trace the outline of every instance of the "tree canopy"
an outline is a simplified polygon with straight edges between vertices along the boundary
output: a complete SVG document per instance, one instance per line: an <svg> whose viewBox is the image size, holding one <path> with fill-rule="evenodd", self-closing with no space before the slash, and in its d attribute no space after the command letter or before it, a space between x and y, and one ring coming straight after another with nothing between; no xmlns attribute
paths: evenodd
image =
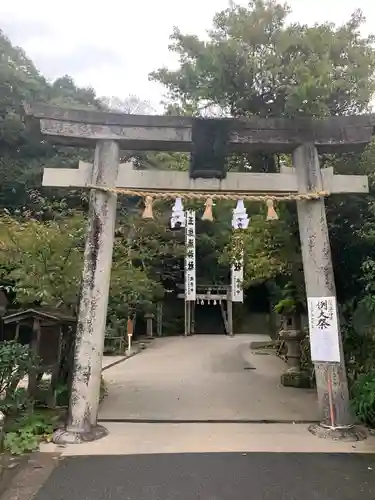
<svg viewBox="0 0 375 500"><path fill-rule="evenodd" d="M195 106L199 111L210 106L217 106L230 116L255 115L267 117L274 116L279 117L339 115L362 112L369 109L369 103L375 90L374 70L375 66L374 36L362 37L359 30L365 19L360 11L356 11L347 23L339 26L329 23L311 26L288 22L289 7L272 0L256 0L249 2L248 7L234 5L215 15L212 28L208 33L208 39L204 40L194 35L184 34L176 27L171 37L171 48L179 57L179 69L162 68L151 74L151 78L165 85L174 101L183 105Z"/></svg>

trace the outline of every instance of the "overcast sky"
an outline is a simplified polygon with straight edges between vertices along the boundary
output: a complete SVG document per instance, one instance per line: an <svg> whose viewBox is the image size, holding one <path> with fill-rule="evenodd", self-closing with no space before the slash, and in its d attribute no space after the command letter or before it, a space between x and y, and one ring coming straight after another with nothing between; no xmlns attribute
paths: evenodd
<svg viewBox="0 0 375 500"><path fill-rule="evenodd" d="M79 85L92 85L99 95L125 97L130 94L138 95L141 99L148 100L157 108L164 90L156 84L148 81L149 72L163 65L174 66L176 62L173 55L168 52L169 36L175 26L181 27L181 31L202 35L210 28L213 14L229 5L229 0L110 0L93 2L86 0L65 0L61 4L47 0L0 0L0 28L9 36L13 43L22 46L43 74L51 79L67 74L71 75ZM362 8L367 18L366 32L375 33L375 0L288 0L293 9L293 19L306 23L329 21L340 23L345 22L356 8ZM241 4L247 4L247 0L237 0Z"/></svg>

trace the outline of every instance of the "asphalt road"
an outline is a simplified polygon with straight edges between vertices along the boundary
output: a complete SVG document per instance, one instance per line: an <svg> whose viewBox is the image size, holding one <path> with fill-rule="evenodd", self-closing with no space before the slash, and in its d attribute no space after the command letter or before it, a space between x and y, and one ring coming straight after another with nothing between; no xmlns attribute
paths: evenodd
<svg viewBox="0 0 375 500"><path fill-rule="evenodd" d="M34 500L242 500L373 500L375 496L375 455L346 454L292 453L202 453L200 454L179 454L73 457L65 458L54 471L37 495Z"/></svg>

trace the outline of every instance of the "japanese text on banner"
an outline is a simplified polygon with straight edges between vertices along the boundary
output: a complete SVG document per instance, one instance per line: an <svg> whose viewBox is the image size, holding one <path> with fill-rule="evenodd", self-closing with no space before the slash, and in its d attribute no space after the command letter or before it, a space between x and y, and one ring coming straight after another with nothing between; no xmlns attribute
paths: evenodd
<svg viewBox="0 0 375 500"><path fill-rule="evenodd" d="M243 268L243 255L232 264L231 271L231 293L233 302L243 302L243 279L244 275Z"/></svg>
<svg viewBox="0 0 375 500"><path fill-rule="evenodd" d="M185 239L185 301L196 301L196 247L195 249L196 241L196 232L195 211L187 211L186 214Z"/></svg>
<svg viewBox="0 0 375 500"><path fill-rule="evenodd" d="M311 357L313 361L328 362L340 362L341 358L337 314L337 306L335 297L314 297L308 299L309 331L310 335Z"/></svg>

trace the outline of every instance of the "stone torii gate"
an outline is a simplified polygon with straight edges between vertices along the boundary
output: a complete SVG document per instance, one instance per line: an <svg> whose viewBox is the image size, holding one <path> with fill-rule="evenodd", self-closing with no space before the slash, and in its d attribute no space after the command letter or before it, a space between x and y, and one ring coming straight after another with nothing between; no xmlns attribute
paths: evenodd
<svg viewBox="0 0 375 500"><path fill-rule="evenodd" d="M73 110L38 104L26 104L25 108L26 118L48 140L55 144L95 149L94 165L80 162L78 169L44 169L43 186L76 187L98 187L91 189L88 230L84 256L83 283L78 317L75 359L69 415L66 427L55 435L55 442L79 442L96 439L105 434L106 430L97 424L101 370L116 215L116 188L139 191L192 192L209 194L228 193L245 196L250 193L275 195L311 194L297 201L299 226L307 296L311 307L310 316L310 335L315 335L317 322L316 313L324 309L330 313L335 331L327 331L321 346L337 341L338 355L323 354L315 360L318 400L321 413L321 424L309 429L318 435L358 439L352 420L342 345L336 308L336 295L324 202L319 192L338 193L368 193L367 176L333 175L333 169L320 169L318 154L351 151L364 147L371 141L374 129L375 117L371 115L333 118L319 120L299 119L292 120L255 118L248 121L227 119L229 132L226 147L226 153L260 151L270 153L293 153L293 168L282 169L280 173L228 173L224 178L192 179L187 172L167 171L137 171L128 163L119 165L120 150L133 151L175 151L188 152L193 150L192 131L195 119L188 117L144 116Z"/></svg>

